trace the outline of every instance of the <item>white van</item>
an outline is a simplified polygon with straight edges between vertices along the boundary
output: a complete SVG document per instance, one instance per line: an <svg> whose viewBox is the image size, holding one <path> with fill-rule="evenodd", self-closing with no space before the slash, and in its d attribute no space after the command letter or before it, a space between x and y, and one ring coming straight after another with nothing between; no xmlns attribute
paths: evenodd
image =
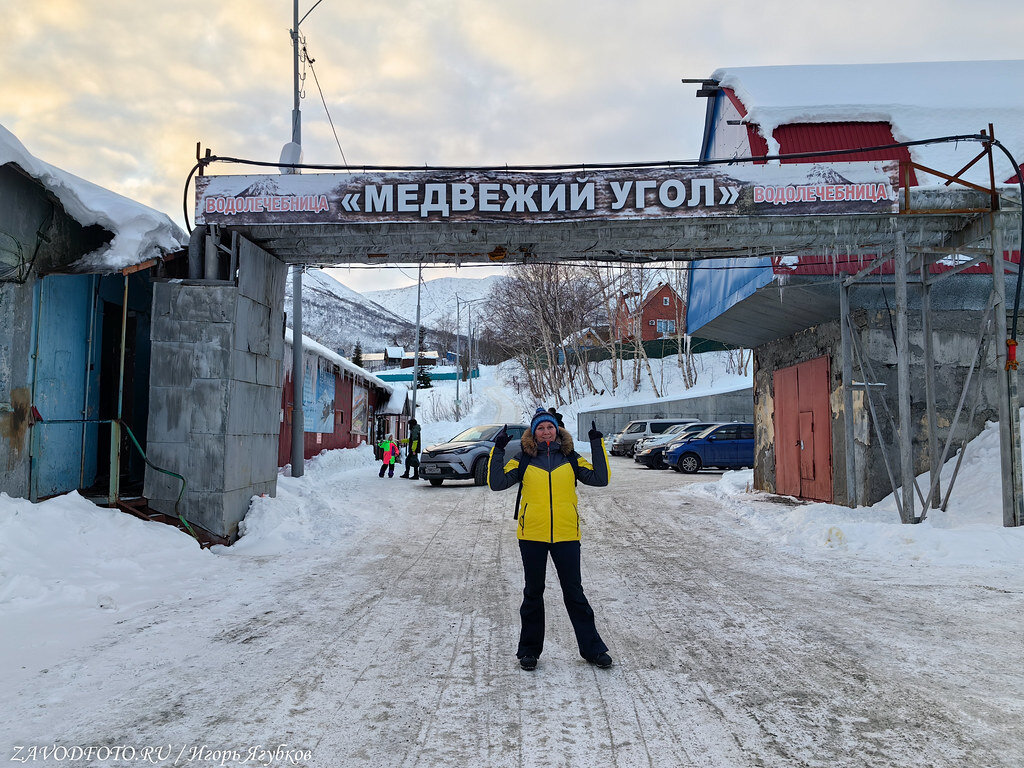
<svg viewBox="0 0 1024 768"><path fill-rule="evenodd" d="M632 456L635 449L635 444L639 439L663 433L667 429L673 425L691 423L699 420L695 418L672 418L668 419L640 419L631 421L622 431L613 438L609 451L612 455L621 456Z"/></svg>

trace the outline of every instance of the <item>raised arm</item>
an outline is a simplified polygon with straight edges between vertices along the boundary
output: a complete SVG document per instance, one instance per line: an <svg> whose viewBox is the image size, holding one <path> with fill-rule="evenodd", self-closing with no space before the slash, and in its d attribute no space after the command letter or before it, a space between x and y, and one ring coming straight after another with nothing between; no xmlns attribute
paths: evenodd
<svg viewBox="0 0 1024 768"><path fill-rule="evenodd" d="M488 485L491 490L496 491L504 490L518 483L520 474L518 456L506 463L504 458L505 448L510 440L506 425L495 437L495 444L490 453L488 461Z"/></svg>
<svg viewBox="0 0 1024 768"><path fill-rule="evenodd" d="M588 434L592 453L593 463L587 461L581 457L577 459L577 477L580 482L590 486L603 487L608 485L610 474L608 456L603 441L603 434L596 429L596 423L592 421L592 427Z"/></svg>

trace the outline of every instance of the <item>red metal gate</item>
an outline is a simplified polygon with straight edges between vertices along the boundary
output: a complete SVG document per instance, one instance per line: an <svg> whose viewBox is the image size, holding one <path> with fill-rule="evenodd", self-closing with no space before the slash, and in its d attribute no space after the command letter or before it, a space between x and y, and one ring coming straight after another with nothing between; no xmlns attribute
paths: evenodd
<svg viewBox="0 0 1024 768"><path fill-rule="evenodd" d="M775 472L777 493L822 501L832 501L831 417L829 395L829 357L823 356L793 366L775 371L773 376L774 390Z"/></svg>

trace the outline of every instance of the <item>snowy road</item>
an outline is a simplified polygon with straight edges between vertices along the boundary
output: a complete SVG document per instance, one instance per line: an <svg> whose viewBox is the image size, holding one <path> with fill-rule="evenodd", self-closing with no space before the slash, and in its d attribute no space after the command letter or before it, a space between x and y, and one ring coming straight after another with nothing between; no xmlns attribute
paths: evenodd
<svg viewBox="0 0 1024 768"><path fill-rule="evenodd" d="M698 494L661 493L716 478L644 470L630 461L614 458L609 489L582 488L584 583L617 666L600 671L580 660L549 568L548 640L537 671L522 672L514 657L522 576L510 513L514 497L459 483L436 488L400 480L378 480L371 468L346 475L346 499L376 499L373 514L329 547L283 556L216 558L225 566L178 598L135 611L45 670L26 670L23 682L0 693L2 739L10 755L16 745L144 745L239 750L283 744L311 751L314 766L583 766L590 768L645 766L874 766L1019 766L1024 749L1019 590L976 582L970 573L903 565L888 572L853 559L797 557L738 529L725 507ZM137 765L128 760L95 765Z"/></svg>

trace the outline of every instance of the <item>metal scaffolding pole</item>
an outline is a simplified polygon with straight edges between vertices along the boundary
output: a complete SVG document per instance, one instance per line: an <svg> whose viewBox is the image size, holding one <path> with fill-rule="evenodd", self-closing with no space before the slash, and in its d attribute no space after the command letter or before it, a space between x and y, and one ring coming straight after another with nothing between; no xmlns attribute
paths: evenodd
<svg viewBox="0 0 1024 768"><path fill-rule="evenodd" d="M897 309L896 327L897 343L897 363L900 472L903 502L902 514L904 523L911 523L916 521L914 510L914 489L913 442L910 389L910 353L907 311L908 307L908 294L907 281L908 259L904 236L901 230L896 231L895 262L896 301Z"/></svg>
<svg viewBox="0 0 1024 768"><path fill-rule="evenodd" d="M851 337L852 333L849 300L849 288L844 281L840 281L840 315L842 358L842 379L844 406L845 442L846 496L847 505L858 507L857 481L856 477L854 423L853 406L852 371L853 367Z"/></svg>
<svg viewBox="0 0 1024 768"><path fill-rule="evenodd" d="M302 321L302 265L294 265L293 270L293 315L292 319L293 341L292 345L293 355L292 372L293 394L292 420L291 469L292 477L301 477L304 473L304 414L303 410L304 380Z"/></svg>
<svg viewBox="0 0 1024 768"><path fill-rule="evenodd" d="M941 499L940 484L941 463L940 463L935 391L935 378L931 298L931 287L928 281L928 260L922 255L920 268L922 292L922 324L926 404L928 428L929 463L930 469L929 486L933 489L931 495L931 508L939 508ZM927 509L923 509L922 514L927 514Z"/></svg>
<svg viewBox="0 0 1024 768"><path fill-rule="evenodd" d="M1002 233L997 227L994 214L990 218L991 226L994 303L996 329L995 333L996 365L999 401L998 406L999 419L1002 492L1003 526L1014 527L1022 524L1022 507L1020 429L1016 370L1006 370L1007 313Z"/></svg>

